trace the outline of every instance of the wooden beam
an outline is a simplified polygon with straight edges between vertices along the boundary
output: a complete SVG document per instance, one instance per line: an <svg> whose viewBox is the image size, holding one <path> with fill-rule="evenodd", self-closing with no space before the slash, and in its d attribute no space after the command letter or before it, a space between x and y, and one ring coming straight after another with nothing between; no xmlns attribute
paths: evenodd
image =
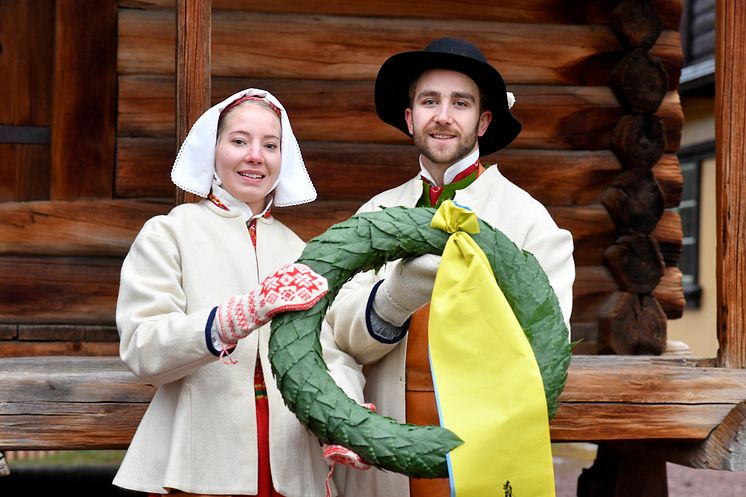
<svg viewBox="0 0 746 497"><path fill-rule="evenodd" d="M124 256L144 223L153 216L167 213L172 205L164 200L160 202L131 200L100 200L96 201L56 201L0 203L0 255L89 256Z"/></svg>
<svg viewBox="0 0 746 497"><path fill-rule="evenodd" d="M211 0L177 0L176 11L176 62L175 66L176 82L176 149L180 147L197 118L210 107L211 81L210 77L211 65ZM199 201L199 197L177 188L175 198L176 204Z"/></svg>
<svg viewBox="0 0 746 497"><path fill-rule="evenodd" d="M115 159L117 60L117 2L113 0L58 0L55 9L54 73L52 94L51 175L51 200L72 200L80 198L110 198L112 193L112 180Z"/></svg>
<svg viewBox="0 0 746 497"><path fill-rule="evenodd" d="M322 3L315 0L284 0L280 2L268 2L261 0L212 0L216 9L287 13L327 14L375 17L453 18L454 0L413 0L405 2L398 0L378 0L374 2L350 2L346 0L326 0ZM458 17L462 20L524 22L529 18L533 24L605 24L608 20L609 14L618 0L576 0L570 3L563 0L532 0L528 2L513 3L490 0L472 0L458 3ZM682 5L681 0L653 0L653 4L661 17L666 29L678 29ZM120 5L124 7L159 9L174 9L175 0L120 0Z"/></svg>
<svg viewBox="0 0 746 497"><path fill-rule="evenodd" d="M656 451L667 455L668 460L677 464L697 468L718 469L732 471L746 471L746 402L741 402L729 412L723 421L712 432L704 442L676 445L664 443L657 447Z"/></svg>
<svg viewBox="0 0 746 497"><path fill-rule="evenodd" d="M0 257L0 322L23 323L80 323L102 325L113 324L122 260L118 258L96 257L86 258L36 257L10 257Z"/></svg>
<svg viewBox="0 0 746 497"><path fill-rule="evenodd" d="M717 246L718 311L717 328L719 345L718 362L724 367L746 368L746 287L743 282L746 277L746 96L743 90L746 86L746 2L735 2L718 0L716 10L716 96L715 100L716 150L717 171L716 176L718 241Z"/></svg>

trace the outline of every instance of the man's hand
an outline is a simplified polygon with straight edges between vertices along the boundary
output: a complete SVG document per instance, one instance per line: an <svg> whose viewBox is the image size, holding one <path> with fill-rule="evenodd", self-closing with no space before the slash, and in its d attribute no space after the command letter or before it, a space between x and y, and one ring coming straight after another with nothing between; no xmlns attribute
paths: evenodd
<svg viewBox="0 0 746 497"><path fill-rule="evenodd" d="M426 254L406 262L402 261L395 262L392 269L382 284L378 287L373 303L373 309L379 317L395 326L402 326L407 319L417 310L425 305L430 301L435 277L441 260L441 256Z"/></svg>

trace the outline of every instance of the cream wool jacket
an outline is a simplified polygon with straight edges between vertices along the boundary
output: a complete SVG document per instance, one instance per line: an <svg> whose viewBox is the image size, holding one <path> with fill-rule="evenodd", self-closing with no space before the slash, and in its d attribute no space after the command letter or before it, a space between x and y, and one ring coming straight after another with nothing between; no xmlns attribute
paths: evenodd
<svg viewBox="0 0 746 497"><path fill-rule="evenodd" d="M371 290L375 283L386 276L386 266L377 275L372 272L358 274L341 290L326 316L321 337L328 347L337 347L345 353L330 369L335 381L352 398L359 402L374 402L381 414L392 417L402 422L406 419L405 384L406 336L399 343L387 344L375 340L368 331L365 316ZM474 183L456 193L454 201L471 209L482 219L501 231L520 248L532 253L544 269L557 296L568 328L572 307L572 287L575 275L572 236L568 231L558 228L544 206L501 174L496 165L486 169ZM408 479L401 475L372 468L368 471L336 470L336 482L342 496L349 497L407 497L409 493ZM379 210L381 206L415 206L422 193L422 181L417 177L402 185L380 194L361 207L359 213ZM364 377L360 365L366 365Z"/></svg>
<svg viewBox="0 0 746 497"><path fill-rule="evenodd" d="M120 355L127 365L140 379L159 387L140 424L113 484L142 492L166 493L169 488L204 494L256 495L257 489L257 446L254 383L255 361L260 360L265 375L270 413L269 429L271 468L275 488L286 497L323 497L328 467L321 457L320 443L285 406L276 386L267 357L269 326L264 326L239 342L232 356L238 364L226 365L207 348L205 328L212 309L234 295L246 293L282 265L296 260L305 244L278 220L260 218L257 222L257 250L253 246L245 224L239 214L225 211L205 200L197 204L184 204L173 209L168 216L158 216L145 223L123 264L116 317L121 340Z"/></svg>

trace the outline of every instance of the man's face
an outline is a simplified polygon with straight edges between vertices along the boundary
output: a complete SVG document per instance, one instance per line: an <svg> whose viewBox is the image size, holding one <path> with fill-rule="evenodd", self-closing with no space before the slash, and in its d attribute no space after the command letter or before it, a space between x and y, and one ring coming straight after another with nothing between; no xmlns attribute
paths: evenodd
<svg viewBox="0 0 746 497"><path fill-rule="evenodd" d="M425 165L437 168L442 171L470 153L477 147L478 138L486 132L492 116L490 111L480 112L479 90L475 82L463 73L442 69L433 69L424 72L418 80L414 90L411 108L406 109L405 116L409 131L413 136L415 145L423 156Z"/></svg>

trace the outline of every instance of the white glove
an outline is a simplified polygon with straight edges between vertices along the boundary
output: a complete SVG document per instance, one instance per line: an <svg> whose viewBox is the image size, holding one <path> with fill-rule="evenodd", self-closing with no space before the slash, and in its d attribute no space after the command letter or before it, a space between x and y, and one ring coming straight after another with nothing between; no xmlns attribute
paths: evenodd
<svg viewBox="0 0 746 497"><path fill-rule="evenodd" d="M262 281L259 287L246 294L233 297L218 307L216 315L216 330L221 341L225 344L230 345L247 336L254 330L269 322L275 314L281 312L308 309L317 303L328 291L327 280L303 264L290 264L282 267L275 273Z"/></svg>
<svg viewBox="0 0 746 497"><path fill-rule="evenodd" d="M399 327L417 310L427 304L430 300L438 267L442 256L427 254L415 258L407 262L397 261L382 284L378 287L373 302L373 309L378 316L392 325Z"/></svg>
<svg viewBox="0 0 746 497"><path fill-rule="evenodd" d="M332 445L322 444L322 456L327 463L331 466L336 463L345 465L360 470L366 470L370 468L370 465L363 461L355 452L340 445ZM376 413L376 406L372 403L364 403L363 406Z"/></svg>

